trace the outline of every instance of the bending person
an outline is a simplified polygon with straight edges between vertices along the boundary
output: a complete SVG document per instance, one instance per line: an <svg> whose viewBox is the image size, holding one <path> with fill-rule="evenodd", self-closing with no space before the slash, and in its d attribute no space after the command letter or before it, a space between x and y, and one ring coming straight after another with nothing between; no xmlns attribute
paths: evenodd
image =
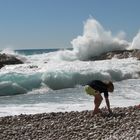
<svg viewBox="0 0 140 140"><path fill-rule="evenodd" d="M114 90L114 86L112 82L111 81L105 82L98 80L94 80L90 82L85 86L85 90L87 94L94 96L94 106L93 115L94 115L100 112L100 109L99 108L101 103L103 99L102 95L100 94L103 93L104 93L104 95L106 103L109 113L113 113L112 112L110 108L110 102L108 96L109 96L108 92L113 92Z"/></svg>

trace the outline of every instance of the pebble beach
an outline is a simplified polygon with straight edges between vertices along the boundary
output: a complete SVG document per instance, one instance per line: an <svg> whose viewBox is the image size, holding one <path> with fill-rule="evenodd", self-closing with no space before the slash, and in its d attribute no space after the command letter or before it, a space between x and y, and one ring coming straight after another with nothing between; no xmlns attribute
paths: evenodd
<svg viewBox="0 0 140 140"><path fill-rule="evenodd" d="M0 117L0 140L139 140L140 138L140 105L136 106L133 106L121 108L112 108L113 114L108 114L107 110L104 108L101 109L102 113L92 116L92 111L88 110L82 111L80 112L76 111L66 112L48 113L27 115L23 114L16 116L12 116Z"/></svg>

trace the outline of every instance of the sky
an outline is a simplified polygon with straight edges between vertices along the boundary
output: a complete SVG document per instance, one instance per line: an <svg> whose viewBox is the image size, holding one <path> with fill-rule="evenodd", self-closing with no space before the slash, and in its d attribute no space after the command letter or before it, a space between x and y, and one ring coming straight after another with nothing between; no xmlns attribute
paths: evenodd
<svg viewBox="0 0 140 140"><path fill-rule="evenodd" d="M19 49L34 49L63 48L67 48L72 47L71 41L79 35L83 35L83 28L84 24L89 17L92 17L98 21L106 30L111 30L112 34L116 34L121 31L125 32L127 40L131 41L135 35L139 32L140 26L140 19L139 15L140 11L140 0L0 0L0 51L6 48Z"/></svg>

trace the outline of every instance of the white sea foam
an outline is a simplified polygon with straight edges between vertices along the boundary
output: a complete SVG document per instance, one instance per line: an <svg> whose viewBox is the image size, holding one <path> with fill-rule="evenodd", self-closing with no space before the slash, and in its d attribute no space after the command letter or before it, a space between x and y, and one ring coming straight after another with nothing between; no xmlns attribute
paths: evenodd
<svg viewBox="0 0 140 140"><path fill-rule="evenodd" d="M68 61L81 60L86 60L90 58L90 57L97 56L105 52L116 50L123 50L128 48L130 44L128 41L121 39L123 38L119 36L121 35L114 36L112 35L111 31L106 31L103 27L99 22L92 18L93 19L88 19L84 25L84 28L83 35L80 35L76 38L71 41L72 47L74 49L70 50L62 50L55 52L54 52L47 54L46 59L47 60L64 60ZM122 32L121 34L122 37Z"/></svg>
<svg viewBox="0 0 140 140"><path fill-rule="evenodd" d="M90 18L85 22L84 27L83 35L80 35L71 41L72 47L74 49L70 50L67 50L50 53L47 57L48 57L48 60L64 60L68 61L79 60L86 60L94 56L97 56L103 53L116 50L135 49L140 49L139 45L140 43L140 33L137 34L134 38L132 42L128 42L128 41L124 39L126 35L122 30L118 35L114 36L112 35L111 31L107 30L105 30L103 26L96 20L92 18Z"/></svg>
<svg viewBox="0 0 140 140"><path fill-rule="evenodd" d="M140 30L138 33L134 38L130 47L130 49L140 49Z"/></svg>
<svg viewBox="0 0 140 140"><path fill-rule="evenodd" d="M140 64L138 60L134 58L124 59L119 60L114 58L114 59L110 60L94 61L69 61L71 62L65 61L49 61L48 63L24 64L20 65L8 66L3 67L0 71L0 82L7 82L7 88L3 87L3 83L1 83L0 87L1 89L0 93L3 95L4 93L7 94L7 90L11 90L11 94L17 93L17 91L23 93L23 90L17 90L21 88L28 92L34 89L37 89L45 85L45 86L50 88L54 90L59 89L75 87L77 85L83 85L90 81L91 80L95 79L108 80L119 81L127 79L135 78L139 78L139 72Z"/></svg>
<svg viewBox="0 0 140 140"><path fill-rule="evenodd" d="M94 19L88 19L84 26L84 31L82 36L79 36L75 39L72 42L73 47L75 52L79 59L84 60L89 58L93 56L97 56L101 54L102 53L115 50L122 50L127 49L125 48L129 46L129 43L127 41L123 40L122 40L116 36L117 37L113 37L111 33L111 31L106 31L99 22Z"/></svg>
<svg viewBox="0 0 140 140"><path fill-rule="evenodd" d="M130 59L126 59L120 60L116 59L101 61L94 61L96 62L91 61L87 62L80 61L68 62L70 63L63 61L65 62L58 62L60 63L55 62L48 63L48 69L46 66L46 72L45 70L43 74L42 77L43 82L53 89L59 89L69 87L73 87L76 85L81 84L79 85L84 84L93 79L110 80L108 79L115 81L120 81L125 79L138 78L139 76L139 72L140 64L138 60L131 58ZM42 71L44 69L43 67Z"/></svg>
<svg viewBox="0 0 140 140"><path fill-rule="evenodd" d="M16 54L12 48L8 47L4 49L3 49L0 53L4 54L2 53L14 55Z"/></svg>

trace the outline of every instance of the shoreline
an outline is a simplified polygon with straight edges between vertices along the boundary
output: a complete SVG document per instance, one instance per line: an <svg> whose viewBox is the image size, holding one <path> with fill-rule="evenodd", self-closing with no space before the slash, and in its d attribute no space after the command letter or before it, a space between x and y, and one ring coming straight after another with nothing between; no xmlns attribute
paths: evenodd
<svg viewBox="0 0 140 140"><path fill-rule="evenodd" d="M129 139L134 140L139 140L140 138L140 105L136 105L138 106L123 107L119 107L113 108L112 107L113 115L109 115L106 109L105 108L101 108L102 114L98 114L93 117L92 115L92 111L88 110L78 112L78 111L49 113L35 114L29 115L23 114L19 115L11 116L0 117L0 139L5 140L14 139L21 140L25 139L32 140L32 139L36 140L40 139L41 140L84 140L92 140L96 139L105 140L114 140L121 139L125 140Z"/></svg>

